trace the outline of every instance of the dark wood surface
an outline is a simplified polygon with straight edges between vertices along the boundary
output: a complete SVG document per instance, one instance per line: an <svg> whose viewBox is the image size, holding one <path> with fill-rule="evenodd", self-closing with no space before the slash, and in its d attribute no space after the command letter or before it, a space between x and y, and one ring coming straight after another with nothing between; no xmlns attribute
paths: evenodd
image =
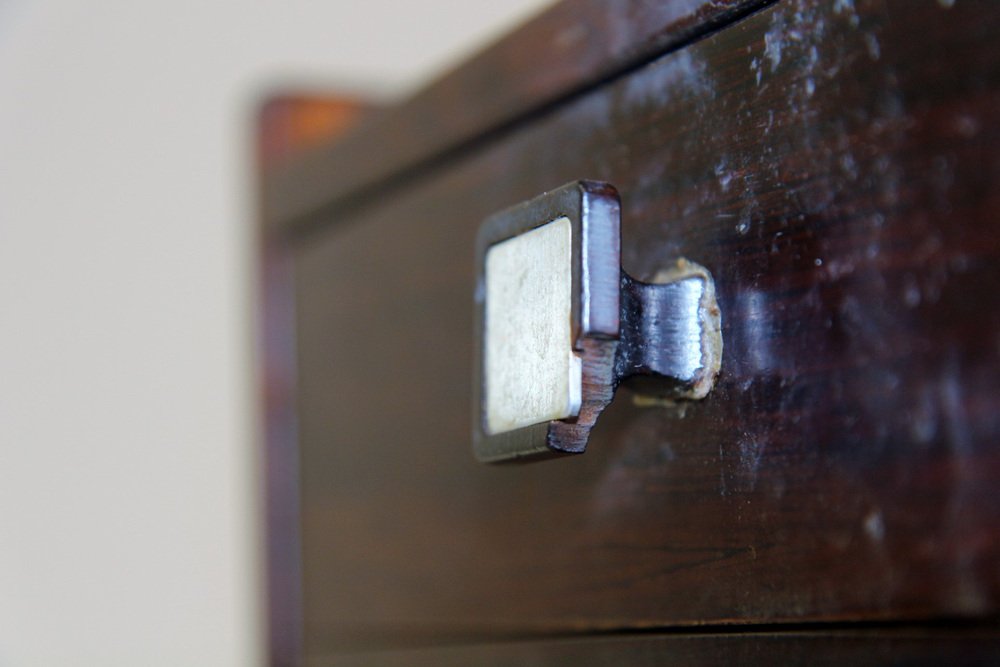
<svg viewBox="0 0 1000 667"><path fill-rule="evenodd" d="M260 459L263 471L261 489L266 501L264 543L266 582L265 591L269 662L273 665L298 665L302 662L301 643L300 534L298 520L298 444L295 438L294 373L294 297L290 251L286 245L260 231L259 238L259 313L258 357L261 363L261 396L263 449ZM257 121L256 163L260 175L318 143L332 141L359 120L372 107L357 96L284 91L267 97L260 106Z"/></svg>
<svg viewBox="0 0 1000 667"><path fill-rule="evenodd" d="M823 667L902 665L936 667L943 665L996 665L1000 658L996 630L918 630L775 632L743 634L713 634L615 637L557 640L388 651L312 658L308 665L318 667L326 665L392 667L396 665L446 667L452 666L507 667L511 665L592 666L644 666L724 667L753 664L774 665L808 665Z"/></svg>
<svg viewBox="0 0 1000 667"><path fill-rule="evenodd" d="M318 211L373 194L387 183L402 181L423 170L430 161L440 161L458 152L472 150L483 136L517 124L583 89L695 38L774 0L578 0L558 3L512 34L415 94L411 100L372 116L355 132L301 156L296 162L275 170L265 184L264 223L267 229L279 231L306 225Z"/></svg>
<svg viewBox="0 0 1000 667"><path fill-rule="evenodd" d="M1000 600L1000 237L1000 7L993 1L785 1L545 114L467 154L457 155L354 205L350 214L316 219L295 245L305 647L309 656L346 648L683 625L996 617ZM684 411L637 407L620 394L596 426L585 456L524 466L490 467L475 463L470 450L474 239L481 220L499 210L578 177L611 181L623 195L623 268L643 280L681 255L706 266L716 279L726 348L714 394Z"/></svg>

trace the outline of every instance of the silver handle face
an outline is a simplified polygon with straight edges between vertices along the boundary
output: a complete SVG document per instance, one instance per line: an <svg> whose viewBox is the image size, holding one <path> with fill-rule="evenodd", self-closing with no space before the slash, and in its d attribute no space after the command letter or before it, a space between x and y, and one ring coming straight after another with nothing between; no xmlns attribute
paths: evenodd
<svg viewBox="0 0 1000 667"><path fill-rule="evenodd" d="M721 320L711 276L705 268L681 258L649 283L638 282L620 269L620 201L614 188L606 184L579 180L493 216L482 225L477 242L476 331L473 432L474 454L485 463L584 452L592 425L624 382L648 397L668 401L701 399L711 390L722 360Z"/></svg>

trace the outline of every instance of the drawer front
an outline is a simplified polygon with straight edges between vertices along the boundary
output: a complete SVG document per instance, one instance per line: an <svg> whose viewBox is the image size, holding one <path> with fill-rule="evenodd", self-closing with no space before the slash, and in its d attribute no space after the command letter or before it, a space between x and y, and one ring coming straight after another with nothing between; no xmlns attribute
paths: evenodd
<svg viewBox="0 0 1000 667"><path fill-rule="evenodd" d="M993 3L823 2L784 2L588 93L324 224L295 242L303 596L307 653L332 647L692 624L973 616L996 613L1000 596L1000 307L1000 239L995 218L1000 206L1000 17ZM470 450L474 237L485 216L579 177L609 181L623 193L622 266L644 279L682 255L712 271L723 316L724 359L717 387L707 399L680 409L637 407L622 393L602 416L583 456L528 465L490 466L475 463Z"/></svg>

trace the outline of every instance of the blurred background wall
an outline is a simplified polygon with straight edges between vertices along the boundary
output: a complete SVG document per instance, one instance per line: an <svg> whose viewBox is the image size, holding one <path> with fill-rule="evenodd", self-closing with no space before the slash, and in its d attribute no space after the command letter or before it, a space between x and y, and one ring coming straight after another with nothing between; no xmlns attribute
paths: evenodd
<svg viewBox="0 0 1000 667"><path fill-rule="evenodd" d="M0 0L0 665L251 665L261 661L260 567L252 344L253 298L253 122L256 102L267 90L300 86L397 97L547 4L545 0L306 1L220 1Z"/></svg>

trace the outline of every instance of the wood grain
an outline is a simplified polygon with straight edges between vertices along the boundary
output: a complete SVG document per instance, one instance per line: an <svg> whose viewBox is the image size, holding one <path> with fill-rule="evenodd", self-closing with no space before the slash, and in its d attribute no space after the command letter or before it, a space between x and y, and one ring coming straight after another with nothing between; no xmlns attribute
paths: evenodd
<svg viewBox="0 0 1000 667"><path fill-rule="evenodd" d="M355 133L301 156L297 161L271 171L265 184L264 227L277 234L307 225L310 216L348 200L356 200L390 182L398 182L425 168L427 162L469 149L485 135L516 124L582 90L765 5L774 0L577 0L557 3L522 28L415 94L412 99L370 117Z"/></svg>
<svg viewBox="0 0 1000 667"><path fill-rule="evenodd" d="M314 234L294 242L298 343L298 434L301 444L302 553L306 655L350 647L668 626L892 619L995 618L1000 610L1000 234L1000 12L994 2L792 1L779 4L543 115L471 153L455 156L339 216L313 219ZM683 411L635 407L621 394L604 413L583 456L520 467L485 467L470 456L473 248L478 223L494 212L578 177L609 181L623 194L623 267L643 280L682 256L707 266L716 280L725 344L722 371L712 397Z"/></svg>

